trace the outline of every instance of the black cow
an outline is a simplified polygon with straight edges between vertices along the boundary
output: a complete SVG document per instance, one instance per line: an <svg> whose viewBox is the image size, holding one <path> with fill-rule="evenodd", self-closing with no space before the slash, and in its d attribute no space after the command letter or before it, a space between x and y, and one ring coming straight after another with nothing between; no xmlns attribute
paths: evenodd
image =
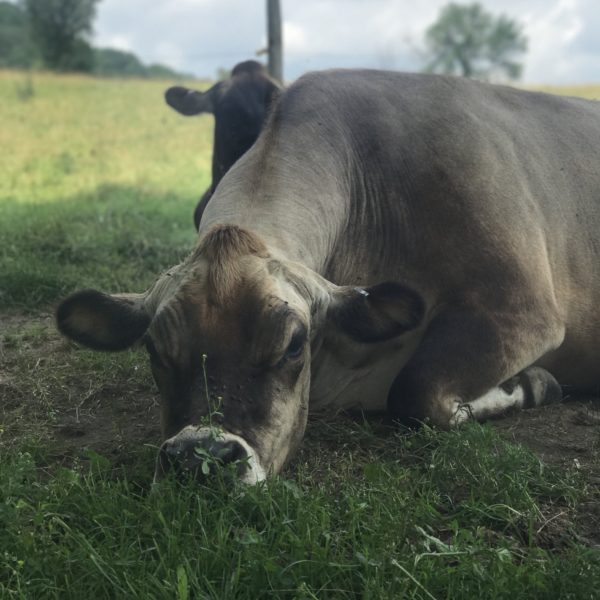
<svg viewBox="0 0 600 600"><path fill-rule="evenodd" d="M273 100L277 97L281 88L277 82L270 78L264 66L256 61L249 60L238 64L233 68L230 79L219 82L204 93L179 86L169 88L165 94L166 102L173 108L186 117L208 112L215 115L214 143L212 165L212 183L202 196L194 212L194 222L197 229L206 206L221 179L230 168L254 143L260 132Z"/></svg>

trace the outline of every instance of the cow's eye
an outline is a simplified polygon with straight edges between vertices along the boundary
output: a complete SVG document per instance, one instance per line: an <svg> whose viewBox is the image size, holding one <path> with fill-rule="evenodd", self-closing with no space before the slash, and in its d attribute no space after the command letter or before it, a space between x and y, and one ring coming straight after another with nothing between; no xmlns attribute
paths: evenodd
<svg viewBox="0 0 600 600"><path fill-rule="evenodd" d="M306 338L306 333L303 331L298 331L293 335L285 355L287 359L293 359L297 358L301 355L303 351Z"/></svg>

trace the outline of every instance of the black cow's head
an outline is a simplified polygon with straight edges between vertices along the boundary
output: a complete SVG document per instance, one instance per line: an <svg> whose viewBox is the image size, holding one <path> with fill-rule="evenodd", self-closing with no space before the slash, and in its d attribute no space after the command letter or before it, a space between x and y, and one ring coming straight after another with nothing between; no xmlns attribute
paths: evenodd
<svg viewBox="0 0 600 600"><path fill-rule="evenodd" d="M187 117L204 113L213 113L215 122L211 185L202 197L195 210L194 221L197 229L205 208L217 185L228 170L255 142L261 130L271 105L281 90L279 84L270 78L263 65L255 61L246 61L234 66L230 79L219 82L206 91L202 92L179 86L169 88L165 93L166 102L173 108Z"/></svg>

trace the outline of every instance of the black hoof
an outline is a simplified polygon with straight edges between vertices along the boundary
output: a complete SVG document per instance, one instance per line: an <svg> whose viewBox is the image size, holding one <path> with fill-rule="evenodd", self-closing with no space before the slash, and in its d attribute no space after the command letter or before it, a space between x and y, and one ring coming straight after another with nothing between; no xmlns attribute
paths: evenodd
<svg viewBox="0 0 600 600"><path fill-rule="evenodd" d="M561 387L555 378L547 371L539 367L530 367L522 371L518 376L519 382L523 386L525 394L524 408L531 408L549 404L557 403L562 401L562 391Z"/></svg>

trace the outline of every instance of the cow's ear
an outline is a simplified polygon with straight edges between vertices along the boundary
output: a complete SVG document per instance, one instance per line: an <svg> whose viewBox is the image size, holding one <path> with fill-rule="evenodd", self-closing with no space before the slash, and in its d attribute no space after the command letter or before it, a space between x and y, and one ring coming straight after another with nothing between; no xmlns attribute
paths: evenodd
<svg viewBox="0 0 600 600"><path fill-rule="evenodd" d="M93 290L82 290L68 297L59 305L56 314L57 327L65 336L83 345L96 350L113 351L123 350L131 346L145 334L151 319L144 307L144 294L116 295L112 296Z"/></svg>
<svg viewBox="0 0 600 600"><path fill-rule="evenodd" d="M165 97L166 103L181 114L187 116L191 116L203 113L214 113L216 108L220 83L218 83L205 92L202 92L179 86L172 87L166 90Z"/></svg>
<svg viewBox="0 0 600 600"><path fill-rule="evenodd" d="M367 288L345 287L339 288L334 294L327 313L329 322L356 341L364 343L374 343L391 339L419 326L423 319L425 310L424 301L417 292L399 283L387 282Z"/></svg>

